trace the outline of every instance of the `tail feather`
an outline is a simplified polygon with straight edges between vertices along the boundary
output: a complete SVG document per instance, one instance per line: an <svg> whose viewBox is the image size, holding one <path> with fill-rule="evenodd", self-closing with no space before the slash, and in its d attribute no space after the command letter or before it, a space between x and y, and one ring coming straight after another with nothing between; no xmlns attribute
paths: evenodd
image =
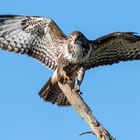
<svg viewBox="0 0 140 140"><path fill-rule="evenodd" d="M42 88L39 93L40 97L42 97L44 101L46 101L50 102L54 104L57 104L59 106L70 106L70 104L66 97L60 88L59 89L58 83L52 84L51 79L51 77L47 82Z"/></svg>

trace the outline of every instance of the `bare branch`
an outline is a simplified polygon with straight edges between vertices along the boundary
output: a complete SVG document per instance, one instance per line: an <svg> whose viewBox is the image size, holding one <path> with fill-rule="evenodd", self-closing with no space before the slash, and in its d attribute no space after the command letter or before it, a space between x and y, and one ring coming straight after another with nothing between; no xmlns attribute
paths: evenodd
<svg viewBox="0 0 140 140"><path fill-rule="evenodd" d="M73 91L73 88L72 90L70 84L67 84L70 82L63 84L59 82L60 83L58 83L61 89L67 98L71 105L79 114L82 118L87 124L91 129L93 131L89 133L91 133L95 134L98 138L98 140L115 140L103 126L100 122L99 123L93 115L92 116L92 112L91 110L87 105L82 98L78 93Z"/></svg>

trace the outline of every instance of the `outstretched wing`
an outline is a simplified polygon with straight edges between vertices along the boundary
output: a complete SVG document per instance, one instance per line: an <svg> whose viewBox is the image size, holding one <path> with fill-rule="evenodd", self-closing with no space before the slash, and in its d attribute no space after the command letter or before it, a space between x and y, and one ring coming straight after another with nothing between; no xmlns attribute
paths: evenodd
<svg viewBox="0 0 140 140"><path fill-rule="evenodd" d="M120 62L121 61L136 60L140 59L140 36L136 35L134 34L136 33L128 32L116 32L100 38L94 41L91 41L90 44L92 47L91 54L89 58L85 64L84 62L84 67L87 69L99 66L105 65L109 65Z"/></svg>
<svg viewBox="0 0 140 140"><path fill-rule="evenodd" d="M66 37L64 34L54 22L50 19L43 17L22 16L12 15L0 15L0 48L8 51L17 53L26 54L38 60L52 70L56 70L55 69L57 65L57 59L58 55L62 52L63 48L63 45L66 39Z"/></svg>

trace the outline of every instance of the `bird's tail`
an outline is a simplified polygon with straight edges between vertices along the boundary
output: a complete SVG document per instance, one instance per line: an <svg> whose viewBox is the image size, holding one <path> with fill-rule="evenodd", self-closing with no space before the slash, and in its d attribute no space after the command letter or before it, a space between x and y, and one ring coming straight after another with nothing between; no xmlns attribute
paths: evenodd
<svg viewBox="0 0 140 140"><path fill-rule="evenodd" d="M46 101L50 102L54 104L57 104L59 106L70 106L70 104L66 97L60 88L59 89L58 83L53 84L51 81L51 77L47 82L42 88L39 93L40 97L42 97L44 101Z"/></svg>

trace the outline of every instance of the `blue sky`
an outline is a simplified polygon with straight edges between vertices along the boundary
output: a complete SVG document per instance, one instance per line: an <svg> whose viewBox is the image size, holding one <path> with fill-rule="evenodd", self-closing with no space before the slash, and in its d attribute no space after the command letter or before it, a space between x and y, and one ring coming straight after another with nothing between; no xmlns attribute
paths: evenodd
<svg viewBox="0 0 140 140"><path fill-rule="evenodd" d="M28 57L2 51L0 51L0 140L54 140L58 139L63 140L69 140L73 139L80 140L96 140L95 136L90 135L78 136L82 132L90 130L82 120L71 107L67 108L59 107L44 102L38 97L38 92L51 75L52 73L47 69L34 60ZM64 0L41 0L37 1L31 0L22 0L24 1L14 0L8 1L0 1L0 14L14 14L46 16L52 18L65 33L68 34L75 30L79 30L85 34L90 39L95 39L99 37L115 31L132 31L140 33L140 16L139 18L140 10L140 0L115 0L117 1L109 0L88 0L84 1L78 0L72 0L68 1ZM81 89L84 93L83 97L92 110L97 119L104 125L113 136L119 140L127 139L128 140L137 139L137 134L139 134L140 128L140 112L139 108L140 104L140 77L139 73L140 69L140 61L134 61L132 62L120 63L115 65L96 68L87 72L83 83Z"/></svg>

